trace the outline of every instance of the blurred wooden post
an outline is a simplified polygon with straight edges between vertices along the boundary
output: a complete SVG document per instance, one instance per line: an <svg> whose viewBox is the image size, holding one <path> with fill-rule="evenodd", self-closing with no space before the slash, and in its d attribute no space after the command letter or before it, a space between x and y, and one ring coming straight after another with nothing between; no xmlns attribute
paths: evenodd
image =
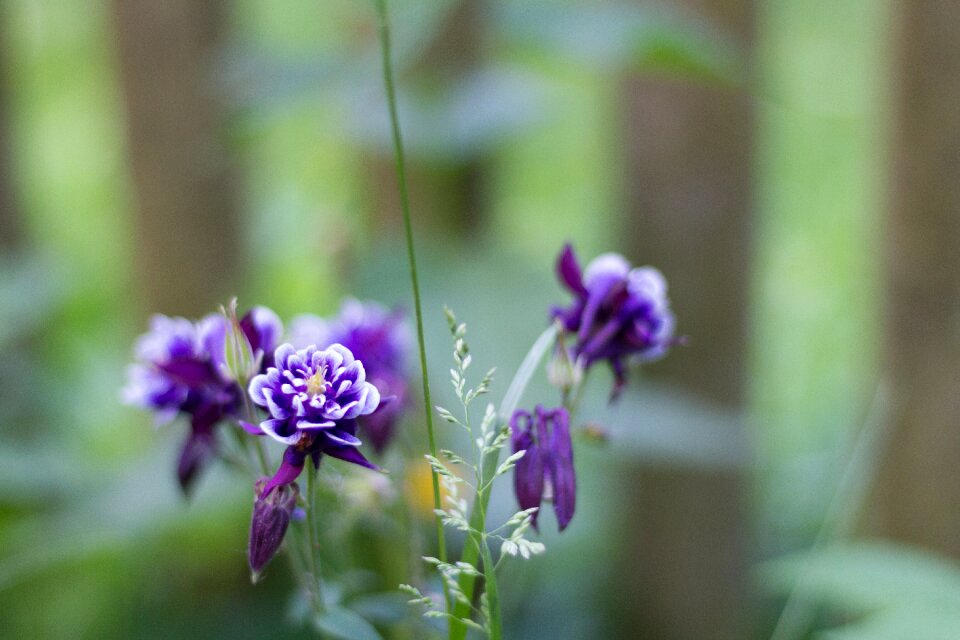
<svg viewBox="0 0 960 640"><path fill-rule="evenodd" d="M137 259L144 299L151 311L195 316L212 310L230 294L238 264L238 219L233 179L223 141L224 111L218 100L219 86L215 74L226 17L223 0L114 0L113 5L122 84L126 100L129 156L136 194Z"/></svg>
<svg viewBox="0 0 960 640"><path fill-rule="evenodd" d="M874 532L960 557L960 178L960 4L951 1L913 0L896 3L895 73L892 199L886 231L886 376L889 382L892 432L884 458L880 462L874 496L867 515L867 528Z"/></svg>
<svg viewBox="0 0 960 640"><path fill-rule="evenodd" d="M462 157L427 161L410 152L417 145L408 140L408 178L412 205L427 231L461 237L478 229L482 223L486 206L484 158L470 150ZM460 0L445 18L432 42L425 49L416 65L403 76L415 80L408 86L416 86L425 80L429 86L448 91L480 69L489 8L487 0ZM373 227L379 232L392 228L400 229L399 200L393 155L374 158L371 174L377 185Z"/></svg>
<svg viewBox="0 0 960 640"><path fill-rule="evenodd" d="M668 277L680 331L689 337L690 346L675 349L665 361L649 368L650 372L726 409L742 408L744 397L749 278L753 110L751 97L745 90L700 85L683 79L635 78L628 82L624 97L626 123L626 250L634 263L657 265ZM686 640L730 639L746 637L748 546L751 536L745 511L746 469L719 470L676 465L640 466L631 479L630 529L623 589L637 637ZM754 8L750 0L681 0L681 8L734 39L746 54L752 47Z"/></svg>
<svg viewBox="0 0 960 640"><path fill-rule="evenodd" d="M18 248L22 237L14 176L13 147L10 134L11 130L10 83L6 55L6 40L5 25L0 24L0 256Z"/></svg>

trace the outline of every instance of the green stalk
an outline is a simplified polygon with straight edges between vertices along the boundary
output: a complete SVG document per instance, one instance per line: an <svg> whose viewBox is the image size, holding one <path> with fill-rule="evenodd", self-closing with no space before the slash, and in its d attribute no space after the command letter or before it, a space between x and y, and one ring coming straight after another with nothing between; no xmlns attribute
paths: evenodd
<svg viewBox="0 0 960 640"><path fill-rule="evenodd" d="M382 56L383 78L385 86L390 118L406 243L411 283L413 292L421 372L429 451L432 456L437 457L437 451L433 425L433 405L431 400L422 316L422 309L411 220L409 198L405 168L405 156L397 109L397 103L394 83L388 11L386 0L375 0L379 23L379 36ZM438 558L446 563L447 557L445 533L440 517L436 515L436 526L438 545ZM442 507L438 474L431 469L434 508L439 511ZM449 607L450 597L445 587L445 595Z"/></svg>
<svg viewBox="0 0 960 640"><path fill-rule="evenodd" d="M317 470L309 459L306 464L307 470L306 523L307 524L310 571L312 578L310 582L312 594L314 598L314 610L319 614L323 613L324 609L322 594L320 569L318 555L318 540L315 520L316 508L316 480Z"/></svg>
<svg viewBox="0 0 960 640"><path fill-rule="evenodd" d="M508 420L516 408L524 391L544 356L556 340L558 329L556 325L551 325L540 335L526 355L505 394L499 412L501 419ZM471 613L471 606L457 601L454 607L449 636L450 640L465 640L468 628L456 619L468 617ZM479 493L469 521L471 529L481 532L485 531L485 517L489 502L491 490ZM474 536L469 536L465 542L461 560L475 566L481 554L481 542ZM499 450L483 456L481 463L481 479L494 477L499 461ZM470 602L473 598L475 585L474 576L461 574L458 580L458 586ZM483 479L477 486L483 486Z"/></svg>
<svg viewBox="0 0 960 640"><path fill-rule="evenodd" d="M482 546L482 552L484 568L485 586L489 615L488 623L489 631L489 640L502 640L502 625L500 607L498 586L496 578L496 567L493 561L486 538L483 539Z"/></svg>
<svg viewBox="0 0 960 640"><path fill-rule="evenodd" d="M881 459L884 449L888 446L892 423L889 417L889 393L885 381L881 380L877 387L868 415L855 440L849 457L815 539L809 551L810 556L827 548L835 542L849 536L855 527L867 498L876 471L877 461ZM791 640L802 637L815 619L810 600L803 597L810 575L809 566L802 570L789 593L771 636L771 640Z"/></svg>

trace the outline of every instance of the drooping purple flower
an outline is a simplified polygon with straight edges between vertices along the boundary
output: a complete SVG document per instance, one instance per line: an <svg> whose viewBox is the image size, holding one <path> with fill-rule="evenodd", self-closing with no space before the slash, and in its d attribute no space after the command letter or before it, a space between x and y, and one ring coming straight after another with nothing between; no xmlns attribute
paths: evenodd
<svg viewBox="0 0 960 640"><path fill-rule="evenodd" d="M381 402L376 411L359 419L359 428L379 454L386 448L409 401L405 371L411 347L411 332L400 310L390 310L375 302L346 299L336 317L328 321L312 315L302 315L294 319L291 326L291 341L295 346L341 344L348 348L358 360L363 362L368 380L377 387L381 394Z"/></svg>
<svg viewBox="0 0 960 640"><path fill-rule="evenodd" d="M255 499L251 522L248 552L248 560L254 583L258 580L263 570L279 549L294 511L299 493L299 486L295 483L275 485L270 485L267 478L262 478L255 484Z"/></svg>
<svg viewBox="0 0 960 640"><path fill-rule="evenodd" d="M527 451L514 467L514 487L520 510L539 508L544 500L552 501L560 532L566 528L574 515L576 499L576 481L569 425L569 416L566 408L546 409L538 405L532 415L524 410L516 410L510 420L512 448L514 452L522 450ZM538 510L532 517L532 526L537 527Z"/></svg>
<svg viewBox="0 0 960 640"><path fill-rule="evenodd" d="M224 342L228 324L221 314L210 314L197 323L181 318L156 315L151 319L149 331L138 339L135 345L136 364L131 365L123 397L127 403L153 411L161 424L179 415L188 416L190 423L190 431L181 449L177 467L177 475L183 491L187 493L198 473L216 451L215 425L225 419L237 416L242 405L242 389L229 376L223 364ZM272 349L279 331L279 320L272 311L259 307L253 309L244 317L249 327L244 333L247 340Z"/></svg>
<svg viewBox="0 0 960 640"><path fill-rule="evenodd" d="M282 465L268 486L291 483L299 474L308 455L317 466L321 455L325 454L368 467L377 469L357 450L361 442L356 436L356 418L374 413L380 402L380 394L376 386L367 381L363 363L355 358L349 349L338 343L322 350L312 345L298 351L291 344L283 344L274 353L275 366L250 380L249 394L254 403L267 409L270 417L260 423L259 428L264 433L288 446Z"/></svg>
<svg viewBox="0 0 960 640"><path fill-rule="evenodd" d="M613 253L604 254L591 261L583 273L571 245L566 244L557 261L557 274L563 284L575 297L569 307L555 307L550 314L561 323L565 332L573 336L572 356L585 369L600 360L608 360L615 374L614 396L621 390L626 378L625 366L629 360L651 361L662 357L676 341L674 335L675 319L670 309L666 280L657 269L650 267L633 268L623 256Z"/></svg>

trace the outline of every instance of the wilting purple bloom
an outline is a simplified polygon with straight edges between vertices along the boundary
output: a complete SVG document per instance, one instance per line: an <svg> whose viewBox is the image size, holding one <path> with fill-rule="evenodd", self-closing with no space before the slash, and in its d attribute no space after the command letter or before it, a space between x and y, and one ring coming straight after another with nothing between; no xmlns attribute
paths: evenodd
<svg viewBox="0 0 960 640"><path fill-rule="evenodd" d="M381 392L381 403L375 412L359 419L359 427L379 454L385 449L408 402L405 366L411 348L410 331L400 311L389 309L375 302L363 302L348 298L343 304L338 315L329 321L310 315L297 316L291 324L291 341L295 346L341 344L349 349L357 359L363 362L367 378Z"/></svg>
<svg viewBox="0 0 960 640"><path fill-rule="evenodd" d="M574 300L567 308L555 307L551 315L560 321L564 330L576 336L571 355L586 369L598 360L608 360L616 378L614 394L618 393L625 381L625 364L630 359L649 361L662 357L675 342L674 333L675 319L670 309L665 278L653 267L633 268L623 256L613 253L604 254L591 261L583 273L571 246L567 243L557 260L557 272L561 281L574 295Z"/></svg>
<svg viewBox="0 0 960 640"><path fill-rule="evenodd" d="M344 345L336 344L322 350L313 345L297 351L291 344L284 344L277 349L274 356L275 365L250 381L249 394L254 403L267 409L270 417L259 424L261 431L288 446L281 468L270 482L269 487L291 482L299 475L307 456L311 456L316 466L322 453L375 469L357 449L361 442L356 436L356 418L374 413L380 402L380 394L376 386L367 381L363 364Z"/></svg>
<svg viewBox="0 0 960 640"><path fill-rule="evenodd" d="M130 367L128 384L122 393L126 402L156 412L159 422L166 422L180 414L189 416L191 429L179 456L177 472L181 486L186 493L198 473L216 450L214 427L219 421L237 416L242 405L242 390L228 375L223 365L224 341L227 329L226 319L220 314L212 314L195 323L185 319L156 315L151 319L150 330L136 341L135 352L138 362ZM275 314L265 308L254 308L244 318L249 328L243 331L248 340L271 350L280 330Z"/></svg>
<svg viewBox="0 0 960 640"><path fill-rule="evenodd" d="M576 482L568 412L564 407L548 410L538 405L532 415L524 410L516 410L510 420L512 447L514 452L525 450L525 454L516 464L514 471L514 485L519 506L523 510L540 507L543 500L552 501L560 532L566 528L574 515L576 498ZM537 527L538 510L532 517L532 526Z"/></svg>
<svg viewBox="0 0 960 640"><path fill-rule="evenodd" d="M251 520L248 559L254 581L258 580L263 570L279 549L296 506L299 490L297 483L275 485L271 485L265 477L256 482L254 507Z"/></svg>

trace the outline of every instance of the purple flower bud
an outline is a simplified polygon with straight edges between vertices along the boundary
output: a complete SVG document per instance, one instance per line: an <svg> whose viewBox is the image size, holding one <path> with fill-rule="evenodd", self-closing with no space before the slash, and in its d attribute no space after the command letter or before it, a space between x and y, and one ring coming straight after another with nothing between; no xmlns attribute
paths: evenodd
<svg viewBox="0 0 960 640"><path fill-rule="evenodd" d="M294 448L303 455L310 454L319 459L319 454L326 454L375 469L356 448L362 443L356 436L356 418L374 413L380 402L380 394L376 386L367 381L363 364L343 345L337 344L321 350L312 345L299 351L289 344L283 344L274 353L275 365L250 381L249 394L254 403L268 410L270 417L259 424L263 432L275 439Z"/></svg>
<svg viewBox="0 0 960 640"><path fill-rule="evenodd" d="M299 489L296 483L272 486L267 483L267 478L262 478L256 482L254 506L251 521L248 559L253 581L257 583L263 570L279 549L294 511L299 493Z"/></svg>
<svg viewBox="0 0 960 640"><path fill-rule="evenodd" d="M539 507L544 500L552 501L560 532L566 528L574 515L576 498L576 480L567 409L560 407L549 411L538 404L533 415L523 410L516 410L510 420L513 452L525 450L525 454L516 464L514 471L515 491L520 509L524 510ZM532 524L536 529L539 510L532 516Z"/></svg>
<svg viewBox="0 0 960 640"><path fill-rule="evenodd" d="M272 365L273 352L278 345L283 328L279 317L270 309L260 306L252 307L242 318L238 318L235 298L227 308L221 307L222 322L209 335L207 342L207 349L214 364L223 377L230 380L246 381Z"/></svg>
<svg viewBox="0 0 960 640"><path fill-rule="evenodd" d="M555 307L551 314L575 340L572 350L573 357L586 369L599 360L607 360L613 369L616 381L613 396L617 395L625 382L625 365L631 360L650 361L662 357L675 342L674 333L675 320L669 305L666 281L659 271L651 267L633 268L625 258L615 253L604 254L594 259L582 273L572 248L569 244L564 247L557 261L557 273L560 280L575 297L567 308Z"/></svg>

